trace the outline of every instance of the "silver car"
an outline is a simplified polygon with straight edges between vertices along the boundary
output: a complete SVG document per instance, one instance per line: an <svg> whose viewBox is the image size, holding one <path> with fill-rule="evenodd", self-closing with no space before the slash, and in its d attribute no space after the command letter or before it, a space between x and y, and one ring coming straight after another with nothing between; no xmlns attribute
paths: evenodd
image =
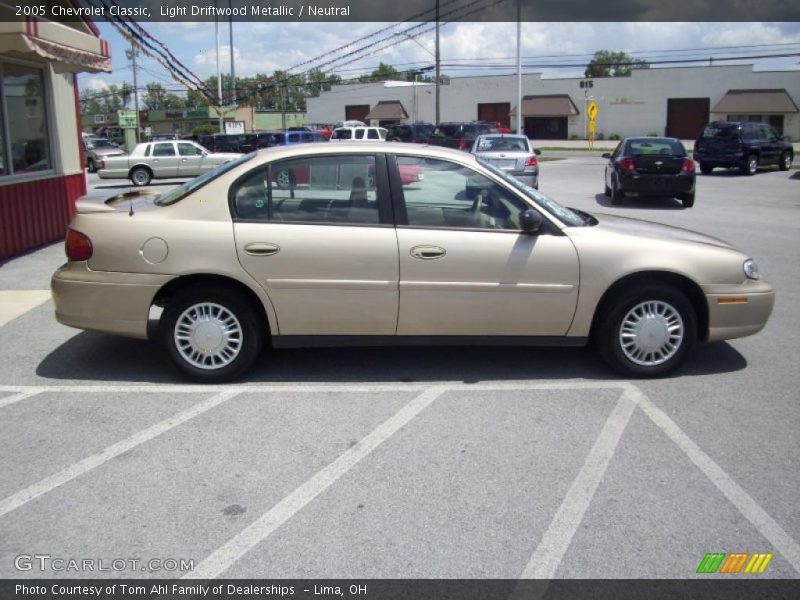
<svg viewBox="0 0 800 600"><path fill-rule="evenodd" d="M121 156L104 159L99 166L98 174L101 179L125 178L131 180L135 186L147 186L152 179L196 177L220 165L231 161L243 155L239 153L212 153L197 143L190 141L163 141L138 144L129 156Z"/></svg>
<svg viewBox="0 0 800 600"><path fill-rule="evenodd" d="M504 171L534 189L538 189L539 170L537 157L540 153L538 149L534 149L530 141L525 135L507 134L483 134L476 138L471 149L471 153Z"/></svg>
<svg viewBox="0 0 800 600"><path fill-rule="evenodd" d="M117 156L124 156L125 152L120 146L108 139L94 136L90 137L86 136L83 140L86 156L86 166L90 173L96 172L98 167L105 159Z"/></svg>

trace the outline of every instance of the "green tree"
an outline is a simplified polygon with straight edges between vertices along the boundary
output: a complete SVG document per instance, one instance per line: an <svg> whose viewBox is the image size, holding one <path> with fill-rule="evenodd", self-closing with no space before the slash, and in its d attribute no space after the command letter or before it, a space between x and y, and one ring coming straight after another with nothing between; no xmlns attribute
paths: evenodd
<svg viewBox="0 0 800 600"><path fill-rule="evenodd" d="M151 82L146 85L146 91L141 100L141 104L144 110L163 110L184 108L186 104L184 99L176 94L166 91L162 84L157 82Z"/></svg>
<svg viewBox="0 0 800 600"><path fill-rule="evenodd" d="M642 59L634 58L622 51L615 52L607 50L600 50L595 53L585 71L585 77L623 77L630 76L632 70L636 69L649 68L649 63Z"/></svg>
<svg viewBox="0 0 800 600"><path fill-rule="evenodd" d="M390 80L402 80L403 78L402 74L392 66L386 63L380 62L378 68L372 71L372 73L368 75L363 75L359 77L359 82L374 82Z"/></svg>

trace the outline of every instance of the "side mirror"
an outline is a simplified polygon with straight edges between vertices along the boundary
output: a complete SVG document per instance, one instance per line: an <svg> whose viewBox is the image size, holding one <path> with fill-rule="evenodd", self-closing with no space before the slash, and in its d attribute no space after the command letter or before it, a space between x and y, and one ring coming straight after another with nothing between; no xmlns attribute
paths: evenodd
<svg viewBox="0 0 800 600"><path fill-rule="evenodd" d="M541 150L539 149L534 149L534 154L537 156L541 155Z"/></svg>
<svg viewBox="0 0 800 600"><path fill-rule="evenodd" d="M519 220L520 228L522 232L531 234L539 232L543 223L543 219L538 211L531 209L523 210L519 215Z"/></svg>
<svg viewBox="0 0 800 600"><path fill-rule="evenodd" d="M600 156L605 159L609 159L611 158L611 154L609 153L604 153Z"/></svg>

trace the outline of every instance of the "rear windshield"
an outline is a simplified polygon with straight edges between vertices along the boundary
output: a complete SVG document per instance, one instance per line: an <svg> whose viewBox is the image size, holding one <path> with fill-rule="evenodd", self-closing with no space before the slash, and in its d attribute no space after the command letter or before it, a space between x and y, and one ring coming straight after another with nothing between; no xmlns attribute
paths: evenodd
<svg viewBox="0 0 800 600"><path fill-rule="evenodd" d="M479 139L477 150L479 152L508 151L520 151L527 152L529 151L527 138L517 137L484 138Z"/></svg>
<svg viewBox="0 0 800 600"><path fill-rule="evenodd" d="M237 159L218 166L183 184L156 198L154 202L158 206L167 206L178 202L187 196L224 174L256 156L256 153L252 152Z"/></svg>
<svg viewBox="0 0 800 600"><path fill-rule="evenodd" d="M632 140L628 144L626 155L633 156L649 155L670 156L682 157L686 156L686 152L682 144L676 140Z"/></svg>
<svg viewBox="0 0 800 600"><path fill-rule="evenodd" d="M704 130L701 137L710 138L734 138L738 136L740 126L732 124L709 124Z"/></svg>

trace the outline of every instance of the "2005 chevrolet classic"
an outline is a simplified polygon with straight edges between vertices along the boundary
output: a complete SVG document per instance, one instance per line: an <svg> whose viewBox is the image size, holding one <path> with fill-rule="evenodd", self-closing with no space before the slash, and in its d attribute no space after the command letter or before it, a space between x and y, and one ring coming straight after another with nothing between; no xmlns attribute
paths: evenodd
<svg viewBox="0 0 800 600"><path fill-rule="evenodd" d="M137 190L100 203L81 200L66 237L67 262L51 278L57 321L71 326L134 337L162 339L176 365L193 379L210 382L234 379L252 365L267 342L273 347L415 344L594 345L610 366L629 376L661 376L678 366L694 342L744 337L763 329L775 301L772 287L760 279L755 261L727 243L701 234L649 222L565 208L497 168L466 153L418 145L345 143L274 148L243 156L163 194ZM148 320L153 306L164 307L159 320ZM400 173L411 168L419 177L403 178Z"/></svg>

